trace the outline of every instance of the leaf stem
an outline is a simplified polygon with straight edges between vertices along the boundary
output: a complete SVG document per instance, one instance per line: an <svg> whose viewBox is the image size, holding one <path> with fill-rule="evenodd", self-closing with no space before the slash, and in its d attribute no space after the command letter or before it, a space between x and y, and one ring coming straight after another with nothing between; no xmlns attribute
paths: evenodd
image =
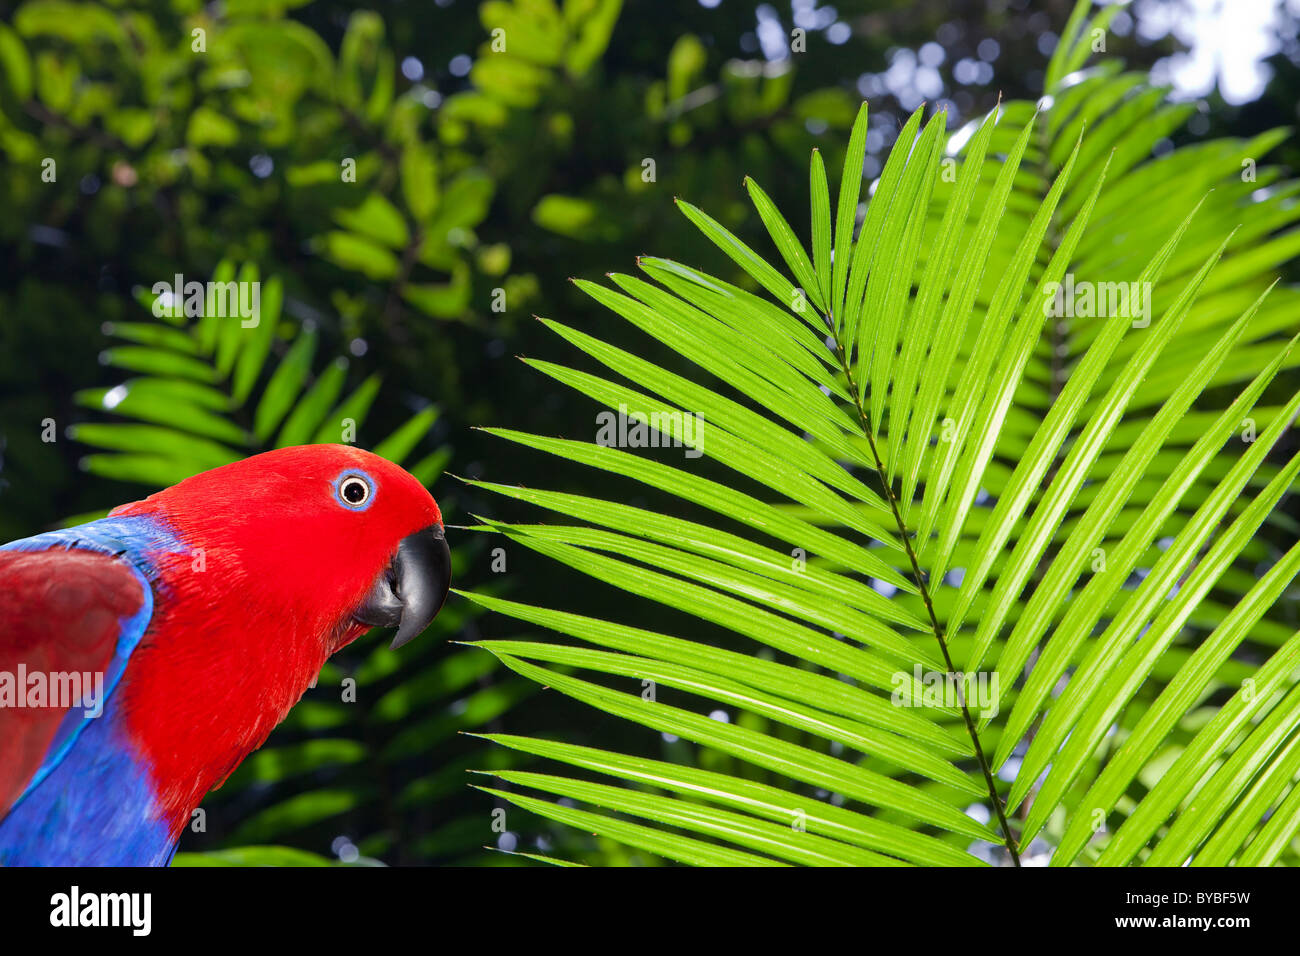
<svg viewBox="0 0 1300 956"><path fill-rule="evenodd" d="M847 351L828 320L837 356L848 385L848 390L853 399L862 429L875 463L875 467L897 526L903 546L911 565L912 573L927 611L934 635L938 643L949 674L957 673L941 626L936 615L926 581L926 576L922 571L904 520L901 514L883 462L872 437L872 429L848 363ZM982 746L975 723L968 707L960 681L955 681L955 685L962 715L994 809L1004 836L1004 843L1014 866L1021 867L1018 843L1011 832L989 763Z"/></svg>

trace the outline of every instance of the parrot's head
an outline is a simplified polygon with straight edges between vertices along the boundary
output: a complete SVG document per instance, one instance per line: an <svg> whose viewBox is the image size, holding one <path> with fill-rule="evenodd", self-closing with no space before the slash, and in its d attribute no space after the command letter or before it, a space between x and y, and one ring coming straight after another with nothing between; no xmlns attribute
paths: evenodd
<svg viewBox="0 0 1300 956"><path fill-rule="evenodd" d="M248 753L260 745L317 678L328 657L373 626L396 626L395 647L423 631L441 608L450 586L450 556L438 504L414 476L379 456L349 446L313 445L267 452L193 476L142 501L116 508L112 516L154 519L158 545L145 550L156 593L151 622L122 677L127 735L152 771L160 813L177 838L204 794L220 784Z"/></svg>
<svg viewBox="0 0 1300 956"><path fill-rule="evenodd" d="M188 545L189 571L171 579L190 578L210 595L215 584L207 575L225 576L223 592L234 591L261 622L273 622L305 639L319 638L326 656L372 626L396 626L395 649L424 630L441 608L450 587L450 554L437 502L416 478L392 462L359 448L339 445L310 445L273 450L196 475L143 501L119 508L112 514L159 513Z"/></svg>

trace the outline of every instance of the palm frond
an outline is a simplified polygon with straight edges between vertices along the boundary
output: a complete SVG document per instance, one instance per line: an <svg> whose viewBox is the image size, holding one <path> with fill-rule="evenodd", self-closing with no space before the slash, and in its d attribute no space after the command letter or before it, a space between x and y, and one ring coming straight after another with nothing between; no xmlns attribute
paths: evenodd
<svg viewBox="0 0 1300 956"><path fill-rule="evenodd" d="M899 135L855 235L868 109L864 103L851 135L834 207L822 155L812 155L809 247L755 181L744 184L785 268L771 263L703 210L681 200L678 207L740 270L728 278L659 257L637 260L643 274L577 286L699 370L683 375L558 321L546 324L604 372L533 359L530 366L618 412L620 443L658 454L492 428L497 436L605 473L606 497L474 481L477 486L578 523L483 522L479 526L614 588L670 608L680 635L471 592L483 607L573 639L479 642L515 672L604 712L692 744L704 767L513 735L490 735L501 746L557 762L586 775L506 771L491 792L533 812L678 862L714 864L917 864L1039 861L1296 863L1300 722L1294 581L1300 562L1295 525L1280 508L1300 469L1285 443L1300 404L1294 381L1297 290L1277 285L1276 267L1300 251L1295 188L1266 166L1244 183L1241 163L1278 143L1276 136L1154 150L1189 111L1112 62L1084 71L1090 33L1115 13L1080 2L1049 67L1041 104L1009 103L948 139L945 116L914 114ZM1114 295L1100 312L1085 303L1090 293Z"/></svg>
<svg viewBox="0 0 1300 956"><path fill-rule="evenodd" d="M372 376L344 396L348 363L340 357L313 376L313 364L319 336L312 327L296 328L281 357L274 350L282 332L283 283L275 276L261 283L256 265L246 264L238 269L228 260L219 264L206 288L209 301L198 317L174 316L148 289L140 292L141 305L155 313L155 320L109 324L105 332L130 344L110 347L100 355L103 363L138 375L108 389L85 389L74 396L79 404L132 422L86 422L71 427L71 438L103 450L83 458L86 471L108 478L160 487L263 450L300 444L355 441L380 390L380 378ZM419 411L389 437L377 443L374 451L402 465L436 424L439 410L431 405ZM216 307L211 291L219 285L234 282L260 284L260 309L255 325ZM407 467L427 485L440 475L450 454L441 448Z"/></svg>

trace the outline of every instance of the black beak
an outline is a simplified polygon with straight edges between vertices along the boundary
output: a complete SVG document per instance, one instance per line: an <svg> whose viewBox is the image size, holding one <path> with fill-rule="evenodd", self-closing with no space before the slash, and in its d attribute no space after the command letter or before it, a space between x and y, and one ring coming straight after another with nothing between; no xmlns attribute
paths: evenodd
<svg viewBox="0 0 1300 956"><path fill-rule="evenodd" d="M449 591L451 578L451 557L442 524L434 524L401 540L396 554L386 571L379 576L362 605L353 616L358 622L374 626L395 626L399 629L390 647L395 649L407 643L426 628L440 610Z"/></svg>

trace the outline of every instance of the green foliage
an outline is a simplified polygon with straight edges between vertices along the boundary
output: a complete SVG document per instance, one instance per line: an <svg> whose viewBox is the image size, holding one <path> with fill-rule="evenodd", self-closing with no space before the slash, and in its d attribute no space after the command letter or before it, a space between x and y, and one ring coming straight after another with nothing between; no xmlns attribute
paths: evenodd
<svg viewBox="0 0 1300 956"><path fill-rule="evenodd" d="M760 64L735 46L754 21L753 5L687 6L670 17L604 0L437 5L382 2L364 11L335 1L111 6L24 0L0 31L0 198L7 214L1 224L0 313L18 320L0 323L0 416L11 510L0 511L0 534L10 538L116 501L123 489L80 479L75 458L41 442L33 423L76 420L69 395L94 380L93 350L67 350L66 342L93 340L102 322L135 322L130 290L179 274L206 275L227 257L282 278L288 314L314 319L323 350L365 346L352 368L385 375L391 389L436 399L468 463L482 461L490 444L468 428L521 408L533 428L569 409L536 379L512 374L512 354L534 352L547 333L530 316L572 306L567 274L586 274L616 255L640 252L649 233L676 249L697 241L661 199L668 195L718 195L734 191L741 169L781 184L790 163L852 109L843 85L889 46L932 35L938 20L892 16L886 36L868 32L846 47L821 46L798 64ZM583 230L561 211L595 204L598 229ZM705 63L673 49L684 31L704 47ZM381 406L371 423L384 431L399 425ZM740 206L730 202L726 222L737 229ZM38 63L51 79L37 84Z"/></svg>
<svg viewBox="0 0 1300 956"><path fill-rule="evenodd" d="M493 793L529 811L670 860L699 864L969 864L1029 856L1057 864L1296 864L1300 803L1288 795L1300 770L1300 641L1293 597L1300 556L1295 523L1278 507L1300 470L1284 439L1297 413L1294 287L1276 287L1276 268L1300 250L1295 186L1270 167L1242 176L1281 136L1208 142L1150 157L1189 112L1111 60L1083 73L1092 28L1106 25L1114 6L1090 21L1080 2L1047 69L1047 101L1009 103L946 143L943 113L924 123L919 109L901 131L854 237L868 113L858 111L835 207L820 154L813 152L809 246L754 180L745 183L784 267L767 260L700 207L678 207L741 271L728 279L654 256L637 260L646 279L614 273L611 286L579 281L581 290L697 368L686 376L564 323L545 324L618 379L538 359L528 364L607 408L630 410L630 427L704 454L696 467L599 444L493 429L502 438L601 473L603 497L487 482L472 484L578 523L483 522L480 528L630 595L635 620L677 621L676 633L469 592L478 604L577 641L481 641L513 671L600 711L695 745L696 765L534 737L491 734L500 745L587 773L500 772ZM1137 282L1132 300L1094 315L1078 296L1056 309L1058 285ZM984 680L991 694L934 695L935 678L956 670ZM651 618L648 601L674 611Z"/></svg>
<svg viewBox="0 0 1300 956"><path fill-rule="evenodd" d="M180 867L253 866L284 867L314 867L339 865L324 857L288 847L274 846L252 846L204 854L192 853L177 853L171 865Z"/></svg>
<svg viewBox="0 0 1300 956"><path fill-rule="evenodd" d="M204 802L207 830L222 849L204 855L241 862L245 846L273 840L328 847L344 834L361 861L462 864L481 861L492 830L478 800L466 799L467 771L478 768L501 769L519 766L523 761L487 750L466 732L484 731L534 690L527 682L501 677L494 659L448 642L473 629L481 611L461 603L447 606L423 636L397 653L389 649L383 634L371 633L333 659L265 746L247 758L228 782ZM463 552L455 555L462 570L467 560ZM198 835L185 838L205 843L212 841Z"/></svg>
<svg viewBox="0 0 1300 956"><path fill-rule="evenodd" d="M152 311L157 320L108 324L104 332L129 344L110 347L100 357L106 365L140 374L110 388L84 390L75 396L79 404L133 420L132 424L88 422L69 427L70 438L108 451L84 457L85 470L113 479L166 487L194 474L273 448L320 442L355 443L381 385L378 377L370 377L345 396L347 361L338 358L313 376L317 333L281 319L282 284L274 277L262 284L252 264L238 269L229 261L221 263L204 289L202 306L197 294L191 299L200 315L192 321L185 316L186 302L145 295L141 303ZM420 411L374 449L401 465L437 422L436 408ZM246 289L259 283L260 315L247 319L217 307L218 287L234 281ZM441 473L451 451L443 447L406 466L422 483L431 484ZM286 345L282 355L275 355L275 345Z"/></svg>

